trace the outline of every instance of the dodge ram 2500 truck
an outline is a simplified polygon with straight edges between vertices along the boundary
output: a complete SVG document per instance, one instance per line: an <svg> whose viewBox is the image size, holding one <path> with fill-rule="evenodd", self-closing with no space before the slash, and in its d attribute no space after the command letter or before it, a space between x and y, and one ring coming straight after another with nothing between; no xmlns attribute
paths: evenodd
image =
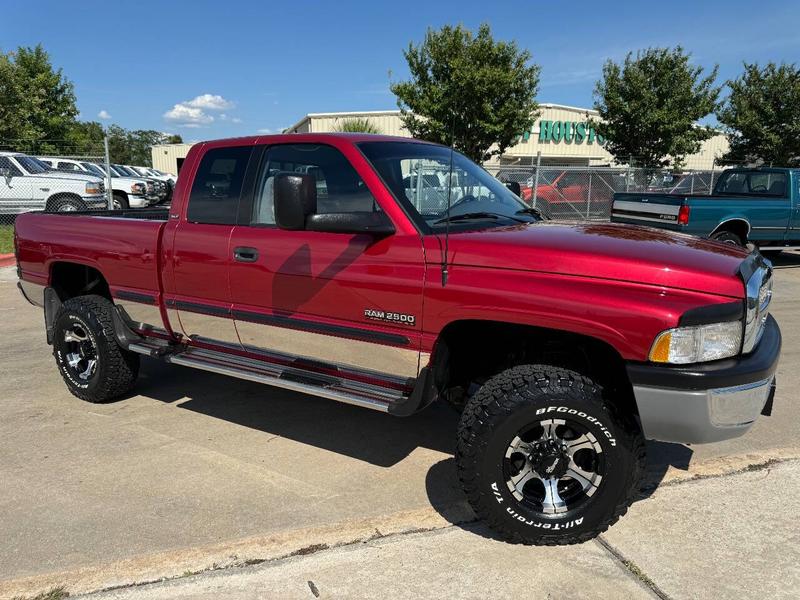
<svg viewBox="0 0 800 600"><path fill-rule="evenodd" d="M611 218L612 222L639 224L706 237L739 246L752 242L763 251L777 253L784 249L800 247L800 169L773 168L741 169L723 170L715 184L712 195L673 192L669 194L649 193L614 193Z"/></svg>
<svg viewBox="0 0 800 600"><path fill-rule="evenodd" d="M687 443L712 442L744 434L759 415L770 414L782 337L770 311L772 268L759 254L717 242L632 225L547 223L488 173L448 147L406 139L360 134L291 134L197 143L189 152L169 210L117 211L96 215L27 214L17 218L15 240L21 291L30 302L44 309L46 336L68 390L85 401L103 402L127 393L135 386L141 355L403 416L412 415L438 398L462 410L456 448L457 471L473 510L507 540L539 544L564 544L590 539L619 519L634 498L645 461L644 438ZM454 182L444 204L431 202L423 181L407 184L422 172L434 175L431 185Z"/></svg>

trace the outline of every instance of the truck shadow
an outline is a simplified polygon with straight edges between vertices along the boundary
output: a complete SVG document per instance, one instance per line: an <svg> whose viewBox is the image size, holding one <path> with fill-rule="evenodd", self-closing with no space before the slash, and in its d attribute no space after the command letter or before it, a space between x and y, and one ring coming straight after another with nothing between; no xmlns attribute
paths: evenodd
<svg viewBox="0 0 800 600"><path fill-rule="evenodd" d="M245 381L145 359L135 393L204 415L263 432L265 440L277 436L386 468L396 465L420 447L451 455L431 466L426 476L426 490L431 506L452 524L461 525L474 520L460 485L453 456L459 415L443 403L436 403L421 413L407 418L398 418L361 408ZM635 501L646 498L656 490L670 467L688 471L693 451L684 445L659 442L647 442L647 469ZM489 531L482 527L469 527L470 531L482 534Z"/></svg>
<svg viewBox="0 0 800 600"><path fill-rule="evenodd" d="M785 251L777 255L768 257L775 269L783 269L800 268L800 252L793 252Z"/></svg>
<svg viewBox="0 0 800 600"><path fill-rule="evenodd" d="M146 359L142 361L140 376L135 393L218 419L267 433L265 437L278 436L343 455L381 467L390 467L400 462L419 447L452 454L454 450L458 415L444 404L437 403L418 414L405 418L393 417L383 413L264 385Z"/></svg>

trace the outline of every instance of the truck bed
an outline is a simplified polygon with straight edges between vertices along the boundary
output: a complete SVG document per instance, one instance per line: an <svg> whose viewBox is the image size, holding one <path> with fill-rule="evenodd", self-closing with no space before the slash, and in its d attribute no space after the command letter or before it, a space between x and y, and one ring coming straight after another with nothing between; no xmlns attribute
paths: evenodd
<svg viewBox="0 0 800 600"><path fill-rule="evenodd" d="M50 274L54 264L63 261L82 264L96 269L106 276L112 287L158 293L159 285L158 251L161 234L168 217L168 209L154 209L138 210L125 210L53 213L35 212L22 214L16 220L15 229L17 260L22 278L33 283L49 286Z"/></svg>

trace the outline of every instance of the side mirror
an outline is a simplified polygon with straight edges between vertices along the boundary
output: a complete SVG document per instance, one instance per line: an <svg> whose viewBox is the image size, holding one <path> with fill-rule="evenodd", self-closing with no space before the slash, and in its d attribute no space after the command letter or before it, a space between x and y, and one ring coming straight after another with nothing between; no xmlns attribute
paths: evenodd
<svg viewBox="0 0 800 600"><path fill-rule="evenodd" d="M306 229L310 231L337 233L347 233L356 234L363 233L378 236L387 236L395 233L395 228L385 213L372 211L361 211L357 212L316 214L308 216L306 222Z"/></svg>
<svg viewBox="0 0 800 600"><path fill-rule="evenodd" d="M274 190L273 195L274 199L275 221L279 228L289 230L302 230L306 228L306 218L316 212L317 199L315 178L309 174L287 173L277 173L274 178Z"/></svg>
<svg viewBox="0 0 800 600"><path fill-rule="evenodd" d="M521 197L521 187L519 182L513 181L505 182L505 186L513 193L519 197Z"/></svg>
<svg viewBox="0 0 800 600"><path fill-rule="evenodd" d="M0 176L1 176L7 180L13 179L12 178L12 173L10 169L11 168L3 167L5 168L0 168Z"/></svg>

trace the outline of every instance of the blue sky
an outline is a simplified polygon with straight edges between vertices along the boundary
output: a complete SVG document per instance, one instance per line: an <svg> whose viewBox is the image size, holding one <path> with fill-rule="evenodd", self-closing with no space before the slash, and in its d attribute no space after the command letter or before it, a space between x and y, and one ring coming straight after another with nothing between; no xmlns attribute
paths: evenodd
<svg viewBox="0 0 800 600"><path fill-rule="evenodd" d="M620 60L629 51L652 46L682 45L693 53L693 62L703 66L720 65L720 80L738 75L742 61L800 61L800 2L793 0L749 2L736 1L600 2L485 1L389 2L374 1L286 2L227 1L155 2L4 0L0 25L0 51L42 42L54 62L75 84L81 118L125 126L176 132L191 140L275 131L293 124L306 113L397 108L387 83L407 76L402 50L412 41L421 41L426 28L461 22L472 29L487 21L497 38L513 39L532 52L534 61L543 66L538 101L591 107L593 87L605 59Z"/></svg>

